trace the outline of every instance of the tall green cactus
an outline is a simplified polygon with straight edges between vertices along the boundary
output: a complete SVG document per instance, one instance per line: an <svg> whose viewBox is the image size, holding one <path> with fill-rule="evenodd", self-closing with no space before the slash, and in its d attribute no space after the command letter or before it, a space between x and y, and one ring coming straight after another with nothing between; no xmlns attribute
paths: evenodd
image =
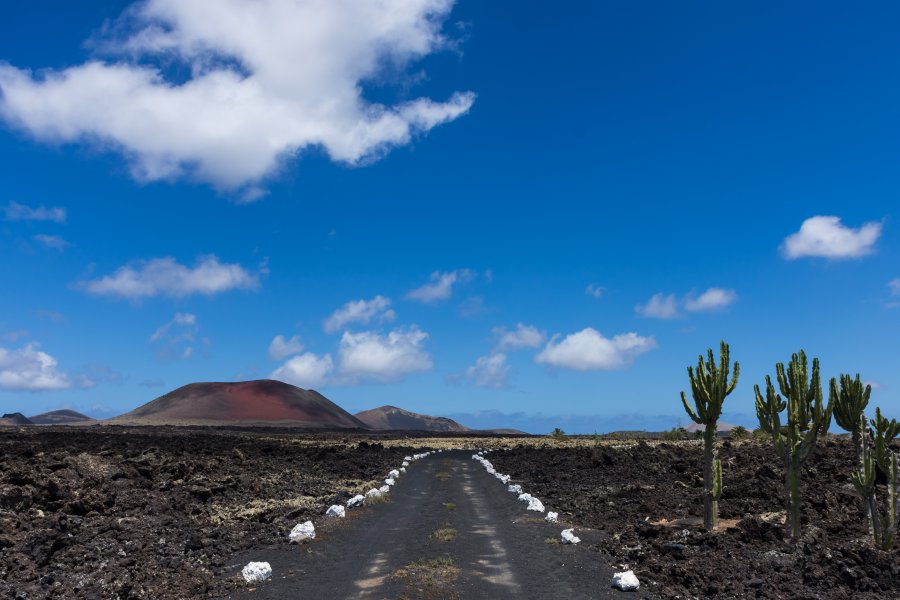
<svg viewBox="0 0 900 600"><path fill-rule="evenodd" d="M785 487L787 510L787 526L793 540L797 540L800 535L800 474L802 465L813 452L818 437L825 434L829 428L833 409L832 400L824 408L818 360L814 357L810 374L805 353L801 350L799 354L794 354L786 372L783 363L776 364L777 378L781 395L776 392L770 377L766 375L766 396L762 395L758 385L754 386L756 398L756 411L761 428L772 437L777 452L783 456L786 470ZM782 425L780 413L787 408L787 425Z"/></svg>
<svg viewBox="0 0 900 600"><path fill-rule="evenodd" d="M871 432L867 426L867 420L864 414L860 415L860 428L863 433L858 441L861 460L857 470L851 473L851 480L867 509L869 520L869 528L876 546L886 551L892 548L897 536L898 514L898 461L897 454L889 450L890 443L900 432L900 423L893 419L889 421L881 416L880 409L876 409L876 417ZM883 516L879 509L875 491L876 472L879 469L887 475L888 497ZM875 449L871 448L870 435L874 439Z"/></svg>
<svg viewBox="0 0 900 600"><path fill-rule="evenodd" d="M854 381L849 374L841 374L839 381L834 378L830 379L829 401L833 406L834 419L838 426L851 433L854 447L857 454L857 460L861 461L860 438L865 429L860 429L861 425L860 417L868 404L872 390L870 385L864 385L858 373Z"/></svg>
<svg viewBox="0 0 900 600"><path fill-rule="evenodd" d="M681 397L685 410L693 421L704 426L704 526L710 530L718 527L718 508L717 504L722 492L722 471L716 448L716 437L717 421L721 414L724 400L734 389L738 380L740 369L739 363L735 362L733 376L729 382L729 346L723 341L720 346L720 358L718 368L712 348L708 350L708 360L704 361L703 355L699 356L696 374L691 366L687 367L694 404L694 409L689 405L685 392L681 391Z"/></svg>

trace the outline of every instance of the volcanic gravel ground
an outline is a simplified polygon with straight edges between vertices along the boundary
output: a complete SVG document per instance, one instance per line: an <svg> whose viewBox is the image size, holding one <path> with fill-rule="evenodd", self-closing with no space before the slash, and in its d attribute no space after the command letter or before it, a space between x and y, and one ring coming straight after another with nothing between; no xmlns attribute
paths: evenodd
<svg viewBox="0 0 900 600"><path fill-rule="evenodd" d="M702 447L699 443L657 444L638 443L622 447L599 445L593 448L519 448L491 453L490 459L499 472L508 473L549 507L575 523L605 531L610 535L589 546L619 563L634 569L642 583L661 596L671 598L777 598L806 599L839 598L872 599L900 598L900 550L884 553L871 547L860 503L848 478L855 456L849 440L830 436L807 462L802 475L803 499L803 540L793 546L783 534L783 471L771 443L726 440L721 444L724 490L719 505L722 520L737 519L737 525L712 534L692 525L662 526L654 522L702 516Z"/></svg>
<svg viewBox="0 0 900 600"><path fill-rule="evenodd" d="M179 428L47 428L0 431L0 598L31 599L54 598L99 599L224 597L243 582L225 573L226 560L242 550L284 538L292 526L309 518L318 522L329 504L345 502L355 491L364 491L400 463L408 448L387 448L355 439L342 440L340 434L321 434L318 445L300 444L294 435Z"/></svg>
<svg viewBox="0 0 900 600"><path fill-rule="evenodd" d="M598 537L597 532L581 529L575 531L584 541L578 545L560 545L560 532L568 523L548 524L543 513L526 511L526 505L471 458L472 451L445 451L417 461L400 477L384 503L350 511L343 522L302 547L288 545L281 539L236 556L231 567L236 572L249 561L270 561L274 579L247 588L234 596L236 600L292 600L303 597L318 600L501 600L526 599L557 600L641 599L651 597L644 588L638 593L623 593L611 588L612 572L603 557L583 546Z"/></svg>

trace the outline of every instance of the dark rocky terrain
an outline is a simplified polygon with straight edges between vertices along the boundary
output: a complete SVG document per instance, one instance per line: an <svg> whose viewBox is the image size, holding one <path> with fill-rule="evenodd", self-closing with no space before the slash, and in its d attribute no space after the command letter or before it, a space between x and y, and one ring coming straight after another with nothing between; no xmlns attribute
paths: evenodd
<svg viewBox="0 0 900 600"><path fill-rule="evenodd" d="M236 431L190 428L44 427L0 429L0 598L34 599L55 598L113 599L226 597L241 582L228 571L228 560L242 550L283 540L293 525L311 518L318 524L326 508L372 486L400 463L407 450L326 433L304 438L275 431Z"/></svg>
<svg viewBox="0 0 900 600"><path fill-rule="evenodd" d="M616 448L608 445L577 448L554 448L551 442L540 448L519 447L489 455L497 470L508 474L568 520L604 532L607 536L591 548L634 570L642 582L664 598L835 598L874 599L900 598L900 548L887 553L873 549L858 498L848 478L855 454L848 439L829 436L803 470L803 539L795 545L784 536L783 471L770 443L725 440L722 444L724 490L719 505L724 528L714 533L701 530L702 447L695 443L657 444L637 443Z"/></svg>

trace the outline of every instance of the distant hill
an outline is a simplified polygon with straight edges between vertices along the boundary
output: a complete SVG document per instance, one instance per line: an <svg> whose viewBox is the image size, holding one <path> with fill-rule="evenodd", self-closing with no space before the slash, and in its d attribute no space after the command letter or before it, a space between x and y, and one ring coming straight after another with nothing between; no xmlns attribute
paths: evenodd
<svg viewBox="0 0 900 600"><path fill-rule="evenodd" d="M472 430L449 418L423 415L392 406L384 406L358 413L354 416L372 429L381 430L408 430L442 432L466 432Z"/></svg>
<svg viewBox="0 0 900 600"><path fill-rule="evenodd" d="M718 422L716 428L716 433L725 433L729 432L736 427L735 425L723 422ZM705 425L692 422L690 425L685 428L687 432L692 433L705 431Z"/></svg>
<svg viewBox="0 0 900 600"><path fill-rule="evenodd" d="M15 413L8 413L0 417L0 426L15 426L31 425L35 424L21 413L17 412Z"/></svg>
<svg viewBox="0 0 900 600"><path fill-rule="evenodd" d="M161 425L267 425L321 428L366 428L365 424L314 390L305 390L283 382L271 380L258 380L242 382L213 382L188 384L168 393L128 413L107 421L113 424Z"/></svg>
<svg viewBox="0 0 900 600"><path fill-rule="evenodd" d="M33 423L39 425L60 425L82 423L94 421L94 419L73 410L67 409L62 409L43 413L30 417L29 420Z"/></svg>

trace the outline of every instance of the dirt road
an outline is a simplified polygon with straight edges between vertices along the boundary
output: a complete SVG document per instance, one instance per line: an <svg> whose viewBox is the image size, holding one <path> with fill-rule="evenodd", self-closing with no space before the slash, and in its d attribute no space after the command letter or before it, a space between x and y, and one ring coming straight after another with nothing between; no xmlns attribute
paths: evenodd
<svg viewBox="0 0 900 600"><path fill-rule="evenodd" d="M415 462L394 487L387 503L350 511L347 518L321 532L313 543L298 548L276 539L272 544L235 557L232 567L235 573L249 561L267 561L273 566L274 579L236 594L236 598L277 599L488 599L523 598L558 599L649 598L647 591L626 594L610 588L613 571L589 545L597 540L598 532L575 529L583 541L575 546L558 544L565 523L545 524L542 513L530 512L502 484L471 459L471 452L456 451L436 454Z"/></svg>

